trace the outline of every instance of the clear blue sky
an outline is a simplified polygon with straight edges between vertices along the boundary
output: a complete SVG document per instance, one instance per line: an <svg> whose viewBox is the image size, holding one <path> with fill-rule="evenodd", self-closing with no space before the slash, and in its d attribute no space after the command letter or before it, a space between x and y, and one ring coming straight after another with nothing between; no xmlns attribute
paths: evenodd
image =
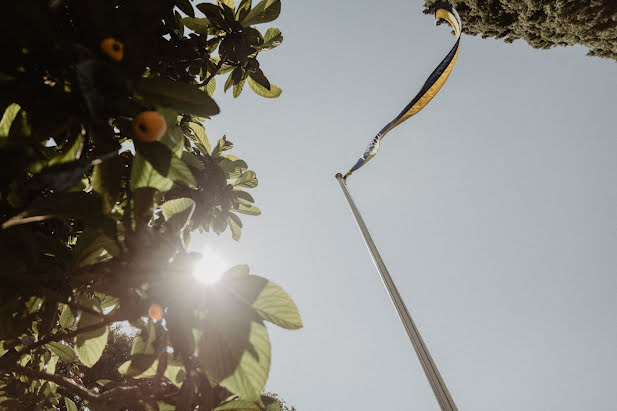
<svg viewBox="0 0 617 411"><path fill-rule="evenodd" d="M581 46L538 51L519 41L513 44L463 35L458 63L444 88L425 110L388 134L377 157L350 178L349 187L398 286L460 410L613 410L617 401L617 268L617 142L615 128L617 84L617 64L610 60L587 57ZM248 262L253 272L269 277L285 288L298 304L306 327L295 332L269 327L273 346L269 388L303 411L354 410L438 410L433 395L363 243L333 174L346 171L358 158L373 135L406 105L455 40L446 26L434 27L432 16L422 15L422 1L284 1L281 17L275 22L285 35L284 44L261 60L265 74L285 91L277 101L258 98L247 86L238 100L222 93L222 81L216 96L223 113L205 125L211 140L226 134L236 145L233 153L245 159L261 180L254 194L263 216L246 218L242 242L234 244L229 234L194 237L192 247L197 249L207 244L231 264Z"/></svg>

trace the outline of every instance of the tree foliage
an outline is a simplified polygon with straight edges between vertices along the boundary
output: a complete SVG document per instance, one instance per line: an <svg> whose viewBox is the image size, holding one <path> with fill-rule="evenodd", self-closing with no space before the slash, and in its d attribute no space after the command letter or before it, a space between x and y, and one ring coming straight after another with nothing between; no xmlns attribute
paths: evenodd
<svg viewBox="0 0 617 411"><path fill-rule="evenodd" d="M517 39L522 39L535 48L546 49L556 46L565 46L579 44L589 48L589 55L611 58L617 60L617 2L612 0L452 0L451 3L460 14L463 24L463 32L474 35L480 34L484 38L490 37L503 38L507 42L512 42ZM434 0L425 0L425 13L431 13L438 1Z"/></svg>
<svg viewBox="0 0 617 411"><path fill-rule="evenodd" d="M270 27L263 33L254 26L272 22L280 15L281 0L201 3L195 6L188 0L81 0L23 1L10 0L0 6L2 58L0 62L0 264L0 409L181 410L279 410L279 402L261 394L270 368L270 344L265 320L291 330L303 326L295 304L281 288L265 278L250 274L247 266L239 265L228 270L217 284L208 286L197 284L191 270L199 256L186 250L192 231L221 233L227 230L239 241L243 224L238 214L260 215L249 190L259 183L245 161L229 153L233 145L225 136L210 144L203 122L220 111L212 96L220 77L226 75L223 88L238 98L245 83L260 96L277 97L281 92L261 71L257 55L281 44L281 31ZM124 320L140 331L132 343L109 327Z"/></svg>

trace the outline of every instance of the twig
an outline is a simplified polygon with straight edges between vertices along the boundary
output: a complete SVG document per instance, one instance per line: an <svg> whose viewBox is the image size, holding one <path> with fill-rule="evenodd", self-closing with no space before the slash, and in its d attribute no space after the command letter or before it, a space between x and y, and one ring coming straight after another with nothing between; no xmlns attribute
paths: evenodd
<svg viewBox="0 0 617 411"><path fill-rule="evenodd" d="M18 214L6 221L2 225L2 229L6 229L13 226L35 222L46 220L54 217L54 215L46 215L27 217L27 212L25 211Z"/></svg>
<svg viewBox="0 0 617 411"><path fill-rule="evenodd" d="M214 71L201 83L200 84L201 86L206 85L210 82L210 81L218 72L224 63L224 59L220 59L216 66Z"/></svg>

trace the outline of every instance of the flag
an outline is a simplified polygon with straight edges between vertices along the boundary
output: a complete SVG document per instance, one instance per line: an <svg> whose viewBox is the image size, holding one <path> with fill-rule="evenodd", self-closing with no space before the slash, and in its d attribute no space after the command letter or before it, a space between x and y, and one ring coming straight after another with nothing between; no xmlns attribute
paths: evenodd
<svg viewBox="0 0 617 411"><path fill-rule="evenodd" d="M456 37L456 41L453 47L442 61L431 74L421 89L406 107L372 139L365 152L352 168L345 174L344 179L348 177L355 171L364 165L376 155L380 145L381 140L389 131L420 111L425 107L441 88L447 79L453 67L458 55L459 49L461 29L462 27L459 15L453 7L449 5L438 5L435 10L435 20L444 19L453 27Z"/></svg>

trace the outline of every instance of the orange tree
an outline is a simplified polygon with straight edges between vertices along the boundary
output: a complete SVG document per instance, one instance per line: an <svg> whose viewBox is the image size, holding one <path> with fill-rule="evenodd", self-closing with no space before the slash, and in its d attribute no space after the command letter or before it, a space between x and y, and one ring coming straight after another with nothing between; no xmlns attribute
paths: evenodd
<svg viewBox="0 0 617 411"><path fill-rule="evenodd" d="M186 250L192 231L231 232L234 239L240 239L242 223L237 214L260 215L248 190L258 185L256 175L243 160L227 153L233 146L224 136L211 146L202 123L220 111L212 97L218 77L225 74L224 88L237 97L245 84L263 97L277 97L282 91L265 77L257 58L260 53L280 45L283 36L275 27L263 32L254 27L278 18L281 0L242 1L236 6L233 0L197 4L198 14L189 0L9 0L0 5L2 59L0 63L0 280L0 409L56 409L235 410L279 409L280 403L262 394L270 367L270 345L265 320L292 330L302 326L296 306L281 288L264 278L249 274L248 266L238 265L227 271L215 286L200 286L190 272L198 255ZM114 338L108 337L109 327L124 320L139 330L126 361L104 379L87 378Z"/></svg>

